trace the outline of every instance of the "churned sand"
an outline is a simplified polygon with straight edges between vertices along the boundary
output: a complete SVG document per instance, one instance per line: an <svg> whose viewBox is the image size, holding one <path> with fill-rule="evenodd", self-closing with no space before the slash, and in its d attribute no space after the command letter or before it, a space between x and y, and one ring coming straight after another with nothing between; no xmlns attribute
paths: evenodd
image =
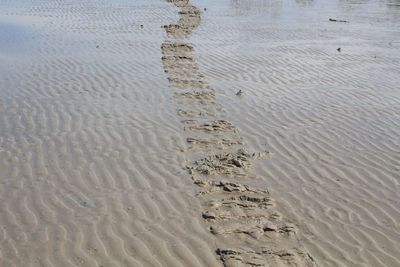
<svg viewBox="0 0 400 267"><path fill-rule="evenodd" d="M400 266L400 260L400 185L400 5L395 0L366 2L318 0L298 1L250 0L211 1L207 0L71 1L18 1L4 0L0 5L0 266L303 266Z"/></svg>

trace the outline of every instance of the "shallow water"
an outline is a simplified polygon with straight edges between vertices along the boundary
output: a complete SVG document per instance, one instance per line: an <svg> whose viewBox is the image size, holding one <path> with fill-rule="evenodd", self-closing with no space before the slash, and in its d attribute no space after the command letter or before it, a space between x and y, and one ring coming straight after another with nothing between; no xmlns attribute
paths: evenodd
<svg viewBox="0 0 400 267"><path fill-rule="evenodd" d="M4 56L4 54L17 53L29 49L28 43L30 42L32 37L32 33L22 25L14 24L5 22L7 23L0 23L0 37L1 35L0 44L0 50Z"/></svg>

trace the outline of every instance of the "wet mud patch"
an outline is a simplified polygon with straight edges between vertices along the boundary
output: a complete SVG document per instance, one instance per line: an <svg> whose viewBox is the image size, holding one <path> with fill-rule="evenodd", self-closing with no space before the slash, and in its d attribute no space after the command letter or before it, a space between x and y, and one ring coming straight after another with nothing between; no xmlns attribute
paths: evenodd
<svg viewBox="0 0 400 267"><path fill-rule="evenodd" d="M164 26L168 38L161 46L162 55L161 59L166 77L173 92L173 97L177 106L177 114L180 118L188 147L186 151L188 158L198 158L200 151L201 159L191 160L186 168L193 181L200 188L197 196L203 207L201 215L211 234L215 238L217 246L216 255L225 266L316 266L313 261L298 242L296 235L297 227L286 220L276 210L274 203L266 188L255 188L246 184L249 178L253 161L265 157L269 152L248 153L237 128L222 115L223 110L216 100L217 91L208 84L205 77L200 71L195 56L195 46L186 41L201 22L201 11L187 0L166 0L179 8L179 19L177 23Z"/></svg>
<svg viewBox="0 0 400 267"><path fill-rule="evenodd" d="M191 174L215 175L240 176L244 176L252 165L251 161L265 156L267 155L267 152L252 153L248 153L244 148L242 148L233 153L227 153L212 155L194 162L193 166L189 166L188 169Z"/></svg>

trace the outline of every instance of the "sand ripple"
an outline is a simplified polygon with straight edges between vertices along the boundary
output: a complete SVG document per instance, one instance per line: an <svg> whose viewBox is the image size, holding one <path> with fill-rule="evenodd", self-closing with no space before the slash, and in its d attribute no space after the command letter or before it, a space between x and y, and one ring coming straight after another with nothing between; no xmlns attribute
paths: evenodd
<svg viewBox="0 0 400 267"><path fill-rule="evenodd" d="M160 59L160 44L163 40L163 29L159 26L170 22L175 16L174 10L166 3L158 1L146 1L131 3L121 1L117 3L92 1L38 1L33 4L26 1L1 1L0 25L19 25L13 34L22 40L29 39L28 48L15 46L9 53L0 52L0 111L0 266L219 266L214 250L208 246L213 242L207 229L202 226L200 202L194 195L193 185L184 170L185 159L179 152L185 145L185 140L178 137L181 130L175 110L171 105L171 96Z"/></svg>
<svg viewBox="0 0 400 267"><path fill-rule="evenodd" d="M399 223L400 118L398 17L400 11L394 1L370 1L366 3L321 0L288 2L263 0L217 1L124 1L25 1L3 0L0 4L0 203L0 266L200 266L284 264L331 266L400 266ZM349 24L329 22L329 17L348 20Z"/></svg>
<svg viewBox="0 0 400 267"><path fill-rule="evenodd" d="M230 121L236 126L250 149L257 150L267 149L270 153L268 160L256 164L255 171L269 187L271 195L280 211L300 224L299 236L302 242L321 266L400 266L399 250L396 245L400 240L398 220L400 213L398 206L399 188L400 115L398 109L400 98L398 90L400 58L395 40L399 34L397 17L399 10L373 1L362 5L324 1L299 1L295 4L266 1L234 1L233 5L208 6L203 25L196 33L193 41L199 54L199 65L211 86L219 89L220 103L231 117ZM350 23L340 24L329 22L328 17L348 19ZM244 93L240 100L234 95L240 88Z"/></svg>

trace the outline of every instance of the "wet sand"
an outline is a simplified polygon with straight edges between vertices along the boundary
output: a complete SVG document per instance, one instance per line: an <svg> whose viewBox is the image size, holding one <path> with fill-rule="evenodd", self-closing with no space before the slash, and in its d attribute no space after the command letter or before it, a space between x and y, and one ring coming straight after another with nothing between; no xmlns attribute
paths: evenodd
<svg viewBox="0 0 400 267"><path fill-rule="evenodd" d="M3 1L0 5L0 98L0 266L400 266L399 192L400 166L400 90L400 5L394 1L360 3L349 1L241 1L175 0L117 1L25 2Z"/></svg>

